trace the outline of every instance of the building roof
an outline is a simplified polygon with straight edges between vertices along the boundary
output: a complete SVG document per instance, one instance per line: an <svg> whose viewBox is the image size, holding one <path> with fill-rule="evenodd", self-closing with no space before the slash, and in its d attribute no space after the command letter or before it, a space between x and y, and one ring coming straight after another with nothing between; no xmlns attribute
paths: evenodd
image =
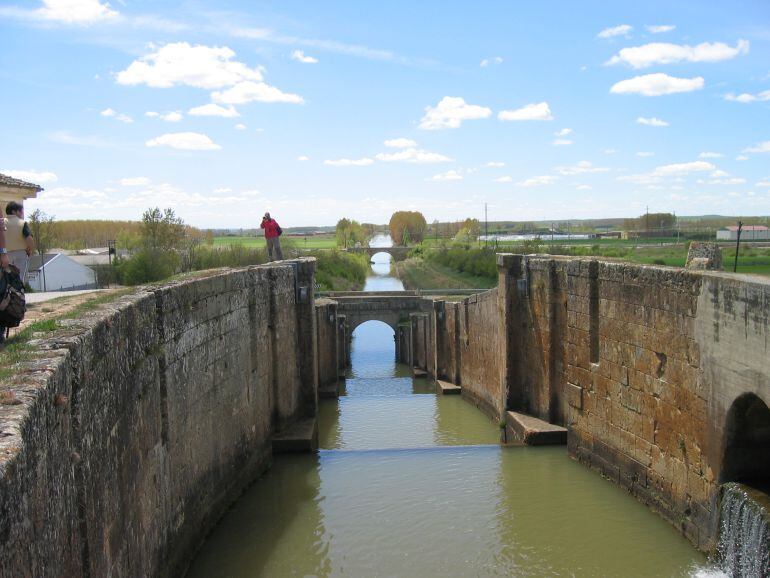
<svg viewBox="0 0 770 578"><path fill-rule="evenodd" d="M29 263L28 270L32 272L33 271L37 271L41 269L48 263L52 260L60 256L60 253L47 253L41 259L41 256L37 254L33 255L29 258Z"/></svg>
<svg viewBox="0 0 770 578"><path fill-rule="evenodd" d="M18 179L9 176L4 174L0 173L0 185L4 186L13 187L32 189L39 193L43 188L36 184L31 183Z"/></svg>
<svg viewBox="0 0 770 578"><path fill-rule="evenodd" d="M742 227L742 231L767 231L769 227L762 225L745 225ZM738 228L737 226L727 226L726 229L732 231L736 231L737 233Z"/></svg>

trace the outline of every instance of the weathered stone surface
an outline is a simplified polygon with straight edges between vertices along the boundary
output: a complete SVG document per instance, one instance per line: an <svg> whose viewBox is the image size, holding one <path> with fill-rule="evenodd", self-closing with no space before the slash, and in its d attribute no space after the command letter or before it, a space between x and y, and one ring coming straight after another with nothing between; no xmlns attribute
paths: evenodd
<svg viewBox="0 0 770 578"><path fill-rule="evenodd" d="M21 401L20 405L0 405L0 576L144 576L181 574L204 535L247 483L269 466L271 457L270 439L275 428L288 425L315 408L315 318L312 299L301 299L295 281L312 281L314 262L303 259L293 264L222 271L140 291L75 320L35 343L40 356L19 369L18 379L0 384L3 393Z"/></svg>
<svg viewBox="0 0 770 578"><path fill-rule="evenodd" d="M317 420L314 418L305 418L296 422L284 430L275 434L272 439L272 448L273 454L290 453L297 453L312 452L318 449L318 431Z"/></svg>
<svg viewBox="0 0 770 578"><path fill-rule="evenodd" d="M526 445L565 445L567 442L567 429L563 427L543 421L535 417L511 411L506 412L506 421L507 435L508 439L514 438Z"/></svg>
<svg viewBox="0 0 770 578"><path fill-rule="evenodd" d="M460 386L441 380L437 380L436 383L437 392L443 395L459 395L463 389Z"/></svg>

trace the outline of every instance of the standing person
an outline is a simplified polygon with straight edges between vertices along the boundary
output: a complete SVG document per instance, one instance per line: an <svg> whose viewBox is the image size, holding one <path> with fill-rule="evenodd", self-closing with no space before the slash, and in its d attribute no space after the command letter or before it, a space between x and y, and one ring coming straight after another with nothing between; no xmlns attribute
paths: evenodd
<svg viewBox="0 0 770 578"><path fill-rule="evenodd" d="M10 263L16 266L19 270L20 275L24 276L26 274L28 261L34 249L34 238L28 224L24 219L24 208L19 202L11 201L6 205L5 232L6 248Z"/></svg>
<svg viewBox="0 0 770 578"><path fill-rule="evenodd" d="M266 212L262 220L260 227L264 230L264 234L267 245L268 254L270 261L279 260L283 260L283 256L279 238L282 233L282 229L275 220L271 218L270 213Z"/></svg>

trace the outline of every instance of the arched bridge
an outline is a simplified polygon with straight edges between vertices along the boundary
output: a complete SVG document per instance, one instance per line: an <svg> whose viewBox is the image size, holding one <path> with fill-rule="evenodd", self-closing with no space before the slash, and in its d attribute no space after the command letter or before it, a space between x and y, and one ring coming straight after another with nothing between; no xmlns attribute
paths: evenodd
<svg viewBox="0 0 770 578"><path fill-rule="evenodd" d="M386 253L390 254L394 261L402 261L406 259L412 248L400 246L393 247L362 247L348 248L347 251L349 252L361 254L367 254L370 258L378 253Z"/></svg>
<svg viewBox="0 0 770 578"><path fill-rule="evenodd" d="M383 321L396 331L400 322L408 321L411 313L427 312L432 311L432 300L416 292L337 292L325 294L337 303L337 314L345 318L347 334L351 335L356 328L363 323L373 320Z"/></svg>

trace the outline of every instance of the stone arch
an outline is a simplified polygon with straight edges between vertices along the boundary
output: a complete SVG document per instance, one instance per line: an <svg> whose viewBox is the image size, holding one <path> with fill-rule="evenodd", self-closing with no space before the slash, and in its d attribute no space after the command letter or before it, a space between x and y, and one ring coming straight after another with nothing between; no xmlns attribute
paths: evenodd
<svg viewBox="0 0 770 578"><path fill-rule="evenodd" d="M770 486L770 409L762 399L753 393L745 393L734 400L726 415L724 433L723 456L719 482L724 483L733 481L764 488Z"/></svg>
<svg viewBox="0 0 770 578"><path fill-rule="evenodd" d="M378 321L390 326L396 333L400 319L399 314L387 313L383 313L385 314L377 315L360 316L354 315L352 316L348 315L346 319L347 327L349 335L352 335L356 328L365 323L371 321Z"/></svg>

